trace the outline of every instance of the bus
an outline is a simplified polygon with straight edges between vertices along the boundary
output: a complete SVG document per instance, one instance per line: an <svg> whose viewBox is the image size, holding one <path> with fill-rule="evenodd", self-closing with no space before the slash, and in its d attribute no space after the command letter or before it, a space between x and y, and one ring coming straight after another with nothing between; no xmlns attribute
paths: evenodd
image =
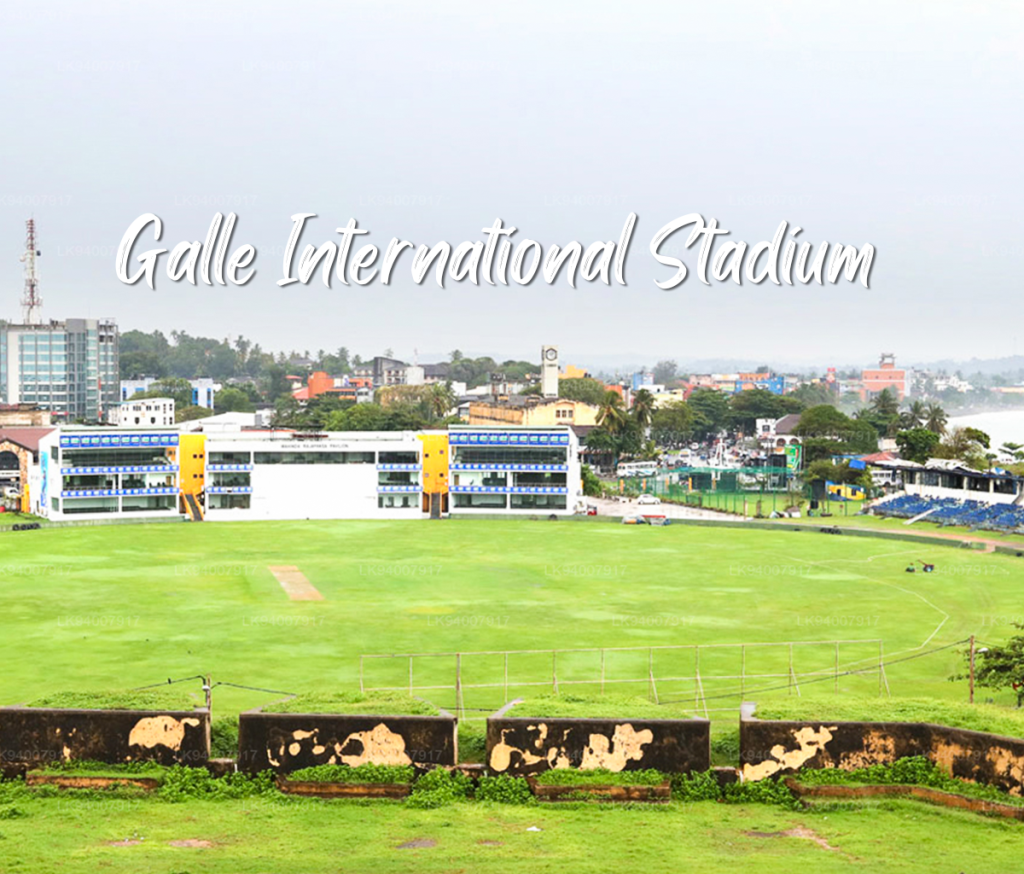
<svg viewBox="0 0 1024 874"><path fill-rule="evenodd" d="M658 471L658 464L654 461L642 461L640 462L629 462L619 463L616 469L616 476L620 478L645 477L655 476Z"/></svg>

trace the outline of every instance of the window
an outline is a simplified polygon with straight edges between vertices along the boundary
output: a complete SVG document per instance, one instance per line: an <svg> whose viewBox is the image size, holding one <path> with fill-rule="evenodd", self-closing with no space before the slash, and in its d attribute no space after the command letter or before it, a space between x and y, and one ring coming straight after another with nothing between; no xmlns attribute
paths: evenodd
<svg viewBox="0 0 1024 874"><path fill-rule="evenodd" d="M213 494L207 496L208 506L211 509L249 509L251 505L251 495L245 494Z"/></svg>
<svg viewBox="0 0 1024 874"><path fill-rule="evenodd" d="M375 460L375 452L312 452L289 451L285 452L256 452L254 459L256 464L373 464Z"/></svg>
<svg viewBox="0 0 1024 874"><path fill-rule="evenodd" d="M419 505L419 496L415 494L394 494L392 495L380 495L378 498L378 507L384 509L398 508L407 509L414 508Z"/></svg>
<svg viewBox="0 0 1024 874"><path fill-rule="evenodd" d="M566 510L566 495L556 495L512 494L511 499L511 509L520 509Z"/></svg>
<svg viewBox="0 0 1024 874"><path fill-rule="evenodd" d="M414 451L383 451L379 453L378 463L383 464L415 464L419 463L418 453Z"/></svg>
<svg viewBox="0 0 1024 874"><path fill-rule="evenodd" d="M253 461L250 452L232 451L211 451L209 455L209 464L249 464Z"/></svg>
<svg viewBox="0 0 1024 874"><path fill-rule="evenodd" d="M507 505L506 500L506 495L502 494L468 493L470 494L459 493L453 494L454 500L454 507L462 508L506 509Z"/></svg>

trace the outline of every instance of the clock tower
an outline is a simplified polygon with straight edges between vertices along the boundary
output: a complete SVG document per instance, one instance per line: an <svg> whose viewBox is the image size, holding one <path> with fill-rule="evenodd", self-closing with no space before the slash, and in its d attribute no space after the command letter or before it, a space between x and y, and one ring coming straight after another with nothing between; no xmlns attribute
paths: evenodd
<svg viewBox="0 0 1024 874"><path fill-rule="evenodd" d="M543 346L541 357L541 393L543 397L550 398L558 397L559 372L558 355L558 349L554 346Z"/></svg>

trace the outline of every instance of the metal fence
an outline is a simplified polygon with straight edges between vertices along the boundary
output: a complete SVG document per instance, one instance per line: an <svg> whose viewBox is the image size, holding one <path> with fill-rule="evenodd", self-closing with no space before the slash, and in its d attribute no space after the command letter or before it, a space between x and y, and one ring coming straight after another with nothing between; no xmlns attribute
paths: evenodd
<svg viewBox="0 0 1024 874"><path fill-rule="evenodd" d="M601 695L614 690L646 695L652 703L679 705L679 709L708 717L714 712L735 711L747 695L782 690L800 696L802 686L825 683L836 693L855 683L861 693L877 685L877 695L889 695L882 639L619 647L426 653L364 654L359 657L360 691L401 691L428 697L437 705L452 709L463 719L483 718L519 695L545 691L556 695L565 690Z"/></svg>

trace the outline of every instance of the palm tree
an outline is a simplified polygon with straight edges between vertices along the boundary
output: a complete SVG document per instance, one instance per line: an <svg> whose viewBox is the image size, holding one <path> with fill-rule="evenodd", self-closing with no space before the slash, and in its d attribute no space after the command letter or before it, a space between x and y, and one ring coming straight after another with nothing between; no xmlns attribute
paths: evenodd
<svg viewBox="0 0 1024 874"><path fill-rule="evenodd" d="M921 427L925 422L927 418L927 406L922 400L915 400L910 406L907 412L909 419L913 424L910 425L911 428Z"/></svg>
<svg viewBox="0 0 1024 874"><path fill-rule="evenodd" d="M631 410L632 416L637 423L644 431L645 435L649 433L649 429L653 418L653 414L655 407L654 397L651 392L645 389L639 389L634 396Z"/></svg>
<svg viewBox="0 0 1024 874"><path fill-rule="evenodd" d="M942 407L937 403L932 402L927 406L926 411L925 427L929 430L941 435L945 432L948 421L948 417Z"/></svg>
<svg viewBox="0 0 1024 874"><path fill-rule="evenodd" d="M457 398L449 382L435 384L431 387L428 400L431 414L435 419L441 419L448 415L457 402Z"/></svg>
<svg viewBox="0 0 1024 874"><path fill-rule="evenodd" d="M910 430L920 426L920 421L914 416L913 412L908 410L900 413L897 422L899 430Z"/></svg>
<svg viewBox="0 0 1024 874"><path fill-rule="evenodd" d="M599 405L597 420L598 424L605 428L610 433L616 433L621 430L626 417L622 397L619 393L609 389L604 395Z"/></svg>
<svg viewBox="0 0 1024 874"><path fill-rule="evenodd" d="M887 388L878 394L872 402L871 407L873 412L881 416L888 418L895 417L899 413L898 405L898 401L894 393Z"/></svg>

